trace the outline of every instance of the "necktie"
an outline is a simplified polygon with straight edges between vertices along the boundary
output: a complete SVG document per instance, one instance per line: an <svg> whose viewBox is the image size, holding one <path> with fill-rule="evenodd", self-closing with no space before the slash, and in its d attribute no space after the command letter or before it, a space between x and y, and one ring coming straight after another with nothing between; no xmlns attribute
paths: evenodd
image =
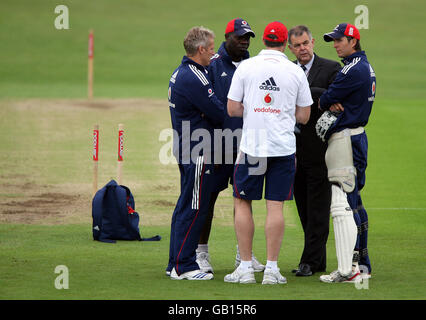
<svg viewBox="0 0 426 320"><path fill-rule="evenodd" d="M300 65L304 72L306 72L307 68L306 69L305 65Z"/></svg>

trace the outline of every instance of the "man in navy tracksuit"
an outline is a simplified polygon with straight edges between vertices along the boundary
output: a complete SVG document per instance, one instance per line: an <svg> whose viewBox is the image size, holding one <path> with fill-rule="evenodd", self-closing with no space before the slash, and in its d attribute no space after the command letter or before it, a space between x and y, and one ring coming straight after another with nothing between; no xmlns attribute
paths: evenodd
<svg viewBox="0 0 426 320"><path fill-rule="evenodd" d="M353 212L355 222L358 228L358 233L354 250L354 262L358 261L362 271L361 278L370 278L371 266L368 254L367 245L368 216L361 199L360 192L365 184L365 172L367 165L367 155L368 145L367 136L363 128L367 125L375 97L376 85L376 78L375 73L368 61L365 52L360 50L360 34L356 27L350 24L342 23L331 32L324 35L325 42L334 41L334 46L339 57L343 58L343 67L327 90L321 95L319 105L322 110L329 110L333 112L340 112L336 120L330 127L325 136L325 141L333 134L349 128L351 133L353 164L356 170L355 187L353 191L347 194L347 200Z"/></svg>
<svg viewBox="0 0 426 320"><path fill-rule="evenodd" d="M168 96L172 126L174 130L173 151L178 163L180 172L181 192L172 217L169 256L169 262L165 272L175 280L209 280L214 277L211 273L202 273L196 261L196 256L195 252L207 212L210 198L213 172L214 168L212 146L213 128L222 125L224 114L224 106L216 96L208 77L206 68L214 52L214 32L202 27L194 27L187 34L184 41L184 45L186 52L181 64L172 74L169 84Z"/></svg>
<svg viewBox="0 0 426 320"><path fill-rule="evenodd" d="M218 158L215 162L215 167L214 180L208 215L202 232L197 250L197 261L202 271L209 272L213 272L213 269L209 262L208 243L214 212L214 206L220 192L226 189L228 185L233 183L234 163L237 155L243 122L242 118L234 117L230 117L225 107L225 116L223 124L219 127L222 131L223 136L220 141L216 141L216 148L221 148L221 152L217 152ZM235 70L242 61L249 58L249 54L248 50L250 43L250 37L256 37L249 24L243 18L237 18L228 22L225 32L225 40L220 47L217 53L213 57L208 67L208 73L217 97L226 107L227 101L227 96ZM264 266L257 261L254 256L254 262L255 270L259 271L263 271Z"/></svg>

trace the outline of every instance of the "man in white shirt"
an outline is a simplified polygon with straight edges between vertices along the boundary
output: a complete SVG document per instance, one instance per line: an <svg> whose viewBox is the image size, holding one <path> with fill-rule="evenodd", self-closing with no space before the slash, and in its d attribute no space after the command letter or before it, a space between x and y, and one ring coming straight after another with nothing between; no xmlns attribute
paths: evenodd
<svg viewBox="0 0 426 320"><path fill-rule="evenodd" d="M277 263L284 231L283 202L293 198L293 185L295 170L295 162L296 140L294 134L295 122L306 124L310 115L310 107L313 103L307 79L302 69L288 59L284 53L288 35L287 29L281 22L272 22L266 26L263 37L266 48L255 57L243 61L235 72L228 95L228 112L231 117L243 117L243 128L239 154L234 168L234 185L235 227L241 258L241 264L234 272L225 276L225 282L242 283L256 283L251 260L252 244L254 232L254 223L252 215L251 200L261 200L265 181L265 195L267 211L265 230L267 249L267 261L262 284L283 284L288 281L280 273Z"/></svg>

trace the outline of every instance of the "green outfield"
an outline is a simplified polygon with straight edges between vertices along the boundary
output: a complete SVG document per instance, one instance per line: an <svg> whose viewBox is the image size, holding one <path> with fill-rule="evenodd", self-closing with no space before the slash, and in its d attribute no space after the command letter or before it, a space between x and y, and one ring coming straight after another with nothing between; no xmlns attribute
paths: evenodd
<svg viewBox="0 0 426 320"><path fill-rule="evenodd" d="M164 272L168 257L170 220L179 192L179 176L177 166L161 164L159 154L165 142L159 139L160 133L170 125L166 92L170 75L183 56L182 40L188 29L195 25L205 25L216 32L216 49L222 40L226 22L238 16L246 18L256 33L250 48L252 56L262 48L261 37L264 26L272 20L280 20L288 26L305 23L313 30L316 51L321 57L336 58L333 46L322 41L321 34L332 30L338 22L355 21L357 1L304 1L296 5L282 1L261 4L254 1L181 1L68 1L70 30L56 30L54 24L57 1L3 0L0 4L0 179L0 299L141 299L145 300L202 299L409 299L422 300L426 298L424 271L426 192L424 164L426 157L426 100L424 96L426 64L422 63L426 46L415 34L426 27L423 16L426 5L423 1L369 1L363 4L369 8L369 30L361 30L361 42L377 75L377 94L367 131L369 142L369 160L363 201L369 215L369 249L374 275L361 289L352 284L332 285L321 283L317 277L296 278L290 272L298 263L303 247L303 233L293 200L285 204L286 227L279 265L289 283L284 286L261 286L261 275L257 275L258 284L245 286L223 283L223 277L233 270L236 244L232 218L232 194L230 188L221 194L217 205L210 242L210 251L215 274L213 282L171 281ZM116 176L117 123L125 124L124 184L132 190L141 220L142 236L161 234L161 242L120 242L113 244L94 242L91 235L92 131L94 123L100 124L99 187ZM88 32L92 27L95 34L95 99L87 100L87 52ZM265 213L264 201L254 203L256 228L254 248L256 256L263 262L266 258L263 228ZM55 267L65 265L69 270L69 289L55 289ZM328 244L328 272L337 267L333 232L331 228Z"/></svg>

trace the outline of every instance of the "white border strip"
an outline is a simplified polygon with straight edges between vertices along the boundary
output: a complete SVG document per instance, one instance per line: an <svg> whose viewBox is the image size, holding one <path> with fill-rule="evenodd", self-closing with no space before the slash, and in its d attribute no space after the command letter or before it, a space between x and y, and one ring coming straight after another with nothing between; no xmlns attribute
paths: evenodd
<svg viewBox="0 0 426 320"><path fill-rule="evenodd" d="M426 208L368 208L367 206L366 211L371 210L396 210L413 211L426 211Z"/></svg>

